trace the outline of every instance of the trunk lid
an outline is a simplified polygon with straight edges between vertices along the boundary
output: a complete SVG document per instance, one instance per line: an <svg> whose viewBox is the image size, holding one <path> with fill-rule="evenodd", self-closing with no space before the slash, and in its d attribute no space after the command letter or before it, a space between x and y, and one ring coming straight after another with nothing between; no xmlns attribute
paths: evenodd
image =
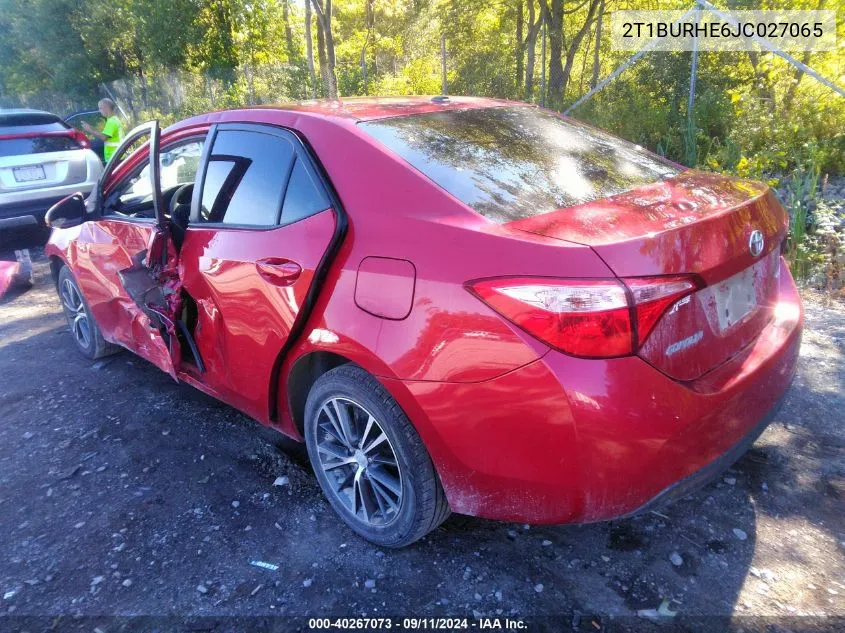
<svg viewBox="0 0 845 633"><path fill-rule="evenodd" d="M620 278L668 275L695 275L701 286L698 291L669 307L639 350L640 357L676 380L694 380L723 363L753 341L771 318L777 294L780 259L779 248L787 232L787 214L770 189L760 183L690 170L668 179L610 197L510 223L511 228L590 246Z"/></svg>

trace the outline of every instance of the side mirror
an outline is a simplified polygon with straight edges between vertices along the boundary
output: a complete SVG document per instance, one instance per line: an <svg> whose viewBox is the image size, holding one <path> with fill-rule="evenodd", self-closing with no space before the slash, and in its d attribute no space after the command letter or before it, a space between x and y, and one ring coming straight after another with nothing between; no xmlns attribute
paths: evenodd
<svg viewBox="0 0 845 633"><path fill-rule="evenodd" d="M52 206L47 212L45 219L46 224L52 228L67 228L81 224L85 221L85 202L82 193L75 193L61 200Z"/></svg>

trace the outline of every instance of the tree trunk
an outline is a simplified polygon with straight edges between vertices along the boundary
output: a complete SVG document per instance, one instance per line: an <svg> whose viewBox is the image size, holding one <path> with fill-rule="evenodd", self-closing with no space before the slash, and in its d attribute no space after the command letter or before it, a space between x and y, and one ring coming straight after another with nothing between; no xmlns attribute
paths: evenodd
<svg viewBox="0 0 845 633"><path fill-rule="evenodd" d="M144 110L148 110L149 108L148 91L146 78L142 67L139 67L138 71L139 85L141 94L141 98L142 106Z"/></svg>
<svg viewBox="0 0 845 633"><path fill-rule="evenodd" d="M755 75L755 91L761 99L765 100L771 113L775 113L775 98L773 89L766 73L764 73L760 67L760 54L756 51L747 51L748 56Z"/></svg>
<svg viewBox="0 0 845 633"><path fill-rule="evenodd" d="M516 9L516 71L515 76L517 93L521 92L522 87L524 55L523 32L524 21L523 10L523 4L522 0L517 0ZM529 0L529 3L534 1Z"/></svg>
<svg viewBox="0 0 845 633"><path fill-rule="evenodd" d="M361 64L363 87L364 91L364 95L368 95L367 73L366 56L366 42L361 51Z"/></svg>
<svg viewBox="0 0 845 633"><path fill-rule="evenodd" d="M367 31L366 37L361 52L361 63L363 86L365 95L368 95L366 52L375 24L375 18L373 8L374 0L366 0L365 8L365 12Z"/></svg>
<svg viewBox="0 0 845 633"><path fill-rule="evenodd" d="M600 49L602 30L602 19L604 11L604 0L601 0L599 10L597 21L595 39L594 54L592 72L592 76L589 88L594 89L598 81L598 77L600 69Z"/></svg>
<svg viewBox="0 0 845 633"><path fill-rule="evenodd" d="M547 25L549 45L549 73L547 87L547 94L549 102L549 107L559 107L563 100L563 63L562 59L563 45L563 0L550 0L540 0L541 8Z"/></svg>
<svg viewBox="0 0 845 633"><path fill-rule="evenodd" d="M587 16L583 25L578 31L569 43L566 54L565 66L562 70L562 76L560 90L560 96L562 100L571 75L572 68L574 60L581 42L585 36L589 31L596 14L596 10L600 0L590 0Z"/></svg>
<svg viewBox="0 0 845 633"><path fill-rule="evenodd" d="M536 50L536 43L542 24L542 14L536 17L534 0L528 0L528 29L526 35L524 48L526 53L526 59L524 89L524 99L531 102L533 96L534 77Z"/></svg>
<svg viewBox="0 0 845 633"><path fill-rule="evenodd" d="M335 48L331 23L332 17L332 0L326 0L326 9L324 14L326 46L330 86L330 98L336 99L339 95L337 86Z"/></svg>
<svg viewBox="0 0 845 633"><path fill-rule="evenodd" d="M289 18L289 0L282 0L283 19L284 25L286 48L289 63L293 63L294 59L297 57L296 50L293 39L292 31Z"/></svg>
<svg viewBox="0 0 845 633"><path fill-rule="evenodd" d="M547 24L549 44L549 74L548 89L549 106L555 108L561 107L564 100L564 92L569 80L575 55L582 40L595 18L596 9L600 0L589 0L588 14L583 25L569 42L566 48L565 63L564 58L563 20L565 12L563 6L563 0L540 0L541 8ZM569 13L573 13L578 9L573 9Z"/></svg>
<svg viewBox="0 0 845 633"><path fill-rule="evenodd" d="M790 110L792 107L796 90L800 81L804 74L804 71L797 67L794 67L792 79L784 99L784 105L785 109ZM804 65L808 65L811 57L812 51L806 50L803 54L801 61Z"/></svg>
<svg viewBox="0 0 845 633"><path fill-rule="evenodd" d="M441 34L441 63L442 85L442 89L441 91L442 95L446 95L448 91L447 82L447 68L446 63L447 59L446 54L446 39L445 34Z"/></svg>
<svg viewBox="0 0 845 633"><path fill-rule="evenodd" d="M305 1L305 29L306 51L307 64L309 73L311 98L316 100L317 94L317 83L313 53L313 41L311 29L312 25L312 15L310 2Z"/></svg>
<svg viewBox="0 0 845 633"><path fill-rule="evenodd" d="M329 89L328 66L326 51L325 38L323 27L321 21L317 19L317 47L321 78L322 82L322 97L329 97Z"/></svg>
<svg viewBox="0 0 845 633"><path fill-rule="evenodd" d="M246 68L246 72L248 83L248 91L249 95L248 100L249 105L255 105L255 101L254 80L253 71L254 63L249 63Z"/></svg>
<svg viewBox="0 0 845 633"><path fill-rule="evenodd" d="M579 76L579 80L578 95L583 94L583 85L586 74L586 67L588 59L590 56L590 52L592 44L592 31L590 31L585 44L585 49L582 58L582 67Z"/></svg>
<svg viewBox="0 0 845 633"><path fill-rule="evenodd" d="M335 52L333 36L331 27L332 7L332 0L325 0L325 7L321 6L322 0L311 0L318 22L318 45L320 57L321 68L326 96L331 99L338 98L337 80L335 72Z"/></svg>
<svg viewBox="0 0 845 633"><path fill-rule="evenodd" d="M536 37L532 40L526 40L526 63L525 74L524 95L525 101L531 101L533 98L533 86L535 59Z"/></svg>

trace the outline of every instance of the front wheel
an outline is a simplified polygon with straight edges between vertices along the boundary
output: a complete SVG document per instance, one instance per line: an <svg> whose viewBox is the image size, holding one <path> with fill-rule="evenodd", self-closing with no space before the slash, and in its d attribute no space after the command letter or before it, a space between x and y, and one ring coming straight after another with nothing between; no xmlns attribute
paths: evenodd
<svg viewBox="0 0 845 633"><path fill-rule="evenodd" d="M89 359L94 360L115 353L121 349L117 346L106 342L99 327L93 317L74 277L68 267L64 266L59 272L57 289L68 324L70 332L78 350Z"/></svg>
<svg viewBox="0 0 845 633"><path fill-rule="evenodd" d="M395 547L409 545L440 525L449 516L449 507L430 457L415 429L396 402L375 378L359 367L345 364L328 372L316 381L308 396L305 413L305 436L309 457L321 487L333 508L355 532L377 545Z"/></svg>

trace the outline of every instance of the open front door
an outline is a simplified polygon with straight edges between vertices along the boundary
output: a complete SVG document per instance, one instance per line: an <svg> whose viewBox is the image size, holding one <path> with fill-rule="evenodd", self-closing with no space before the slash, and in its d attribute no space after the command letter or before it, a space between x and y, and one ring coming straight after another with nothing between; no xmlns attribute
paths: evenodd
<svg viewBox="0 0 845 633"><path fill-rule="evenodd" d="M134 351L176 379L176 369L181 361L177 316L181 309L181 287L177 271L177 253L170 238L170 226L162 193L160 169L160 130L157 120L138 126L129 133L110 161L98 187L94 203L103 211L102 224L116 223L109 214L111 198L120 192L111 187L110 176L116 172L115 183L124 177L124 171L133 169L130 158L123 168L123 158L134 151L149 136L149 149L147 166L151 191L149 195L155 222L134 223L127 219L117 231L109 232L118 237L132 264L117 271L119 282L131 301L122 301L123 314L129 318L129 323L117 323L118 327L129 327L122 335L128 337ZM140 248L139 238L143 240L144 247Z"/></svg>

